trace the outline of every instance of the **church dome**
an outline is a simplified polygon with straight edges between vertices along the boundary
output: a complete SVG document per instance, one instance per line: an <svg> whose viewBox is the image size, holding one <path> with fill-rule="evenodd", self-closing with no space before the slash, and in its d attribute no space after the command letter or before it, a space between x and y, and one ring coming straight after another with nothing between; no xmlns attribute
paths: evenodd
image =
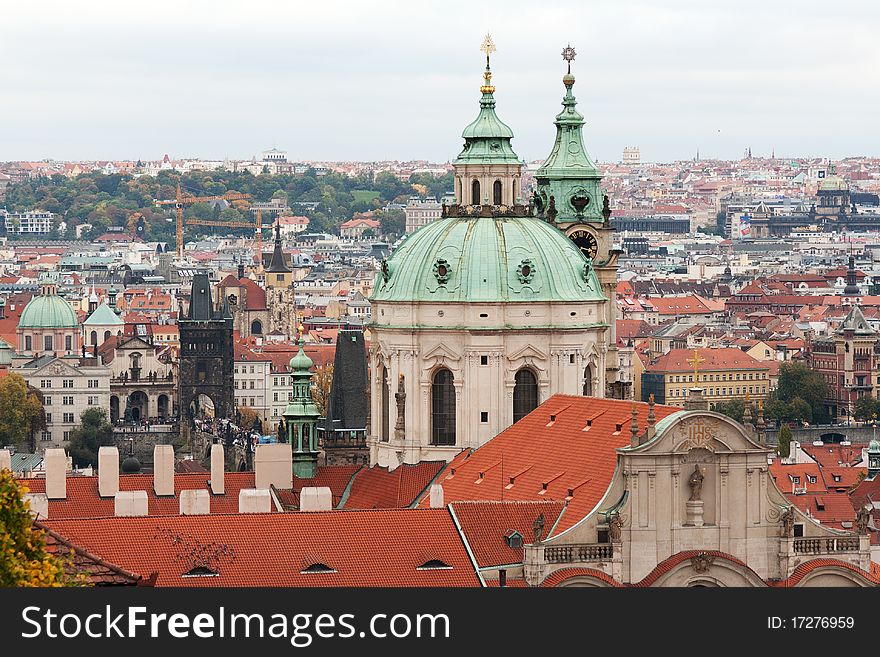
<svg viewBox="0 0 880 657"><path fill-rule="evenodd" d="M568 302L598 301L604 299L598 279L579 249L555 227L537 218L510 216L489 217L467 216L444 218L427 224L406 238L382 266L371 300L381 302L474 302L478 303L563 301Z"/></svg>
<svg viewBox="0 0 880 657"><path fill-rule="evenodd" d="M42 295L33 298L26 306L22 313L18 324L19 328L77 328L79 324L75 313L71 306L58 295Z"/></svg>

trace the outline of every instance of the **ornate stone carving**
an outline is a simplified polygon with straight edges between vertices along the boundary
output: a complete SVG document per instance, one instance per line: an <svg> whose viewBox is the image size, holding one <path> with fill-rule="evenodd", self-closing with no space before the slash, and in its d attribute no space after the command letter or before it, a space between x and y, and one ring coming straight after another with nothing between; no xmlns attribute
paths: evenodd
<svg viewBox="0 0 880 657"><path fill-rule="evenodd" d="M533 543L536 544L540 543L545 524L545 520L543 512L534 520L532 529L533 531Z"/></svg>
<svg viewBox="0 0 880 657"><path fill-rule="evenodd" d="M676 451L686 451L698 448L714 451L714 442L718 425L718 421L712 418L696 417L680 423L676 426L676 434L682 442L677 446Z"/></svg>
<svg viewBox="0 0 880 657"><path fill-rule="evenodd" d="M792 537L793 535L795 515L793 507L788 507L780 516L780 521L782 525L782 537Z"/></svg>
<svg viewBox="0 0 880 657"><path fill-rule="evenodd" d="M867 506L863 506L857 511L856 520L856 526L859 534L867 534L868 530L869 522L871 518L871 514Z"/></svg>
<svg viewBox="0 0 880 657"><path fill-rule="evenodd" d="M688 501L700 501L702 488L704 477L700 469L699 464L695 464L694 472L690 476L688 482L691 489L691 495Z"/></svg>
<svg viewBox="0 0 880 657"><path fill-rule="evenodd" d="M622 529L623 523L619 513L616 512L608 518L609 534L610 540L613 544L621 541Z"/></svg>
<svg viewBox="0 0 880 657"><path fill-rule="evenodd" d="M715 557L705 552L700 552L700 553L691 558L691 564L696 572L702 574L709 571Z"/></svg>

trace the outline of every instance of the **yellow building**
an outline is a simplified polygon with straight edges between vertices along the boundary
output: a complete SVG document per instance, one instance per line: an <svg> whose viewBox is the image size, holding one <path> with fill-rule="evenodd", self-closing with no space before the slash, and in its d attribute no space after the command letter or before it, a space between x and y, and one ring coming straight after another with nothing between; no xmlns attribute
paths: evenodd
<svg viewBox="0 0 880 657"><path fill-rule="evenodd" d="M657 403L683 407L690 388L697 387L702 388L711 408L718 404L734 399L742 399L747 396L753 401L765 401L770 390L769 366L737 348L724 348L704 349L673 349L648 366L642 375L641 398L645 402L652 393Z"/></svg>

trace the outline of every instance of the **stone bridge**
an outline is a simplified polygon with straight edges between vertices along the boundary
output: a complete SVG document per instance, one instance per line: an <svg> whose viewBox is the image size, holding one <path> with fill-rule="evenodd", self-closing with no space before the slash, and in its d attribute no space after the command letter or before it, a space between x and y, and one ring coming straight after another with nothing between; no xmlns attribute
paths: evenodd
<svg viewBox="0 0 880 657"><path fill-rule="evenodd" d="M866 444L876 436L876 430L871 425L853 425L840 424L836 425L818 425L806 427L791 427L793 439L803 444L808 444L820 440L826 443L838 443L846 439L854 444ZM769 445L776 445L779 428L767 428L765 435L765 442Z"/></svg>

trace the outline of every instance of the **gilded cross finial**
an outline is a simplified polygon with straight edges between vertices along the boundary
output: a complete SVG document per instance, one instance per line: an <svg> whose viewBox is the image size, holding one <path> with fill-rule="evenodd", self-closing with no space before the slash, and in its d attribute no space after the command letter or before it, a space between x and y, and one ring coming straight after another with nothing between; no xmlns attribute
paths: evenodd
<svg viewBox="0 0 880 657"><path fill-rule="evenodd" d="M577 53L575 49L569 44L562 51L562 55L563 59L567 62L568 66L568 73L571 74L571 63L575 58Z"/></svg>
<svg viewBox="0 0 880 657"><path fill-rule="evenodd" d="M699 351L695 348L692 358L687 361L693 368L694 372L694 382L696 383L698 380L699 365L703 363L706 359L700 356Z"/></svg>
<svg viewBox="0 0 880 657"><path fill-rule="evenodd" d="M490 54L496 51L496 48L490 34L488 32L481 45L480 50L486 54L486 69L484 73L484 83L481 87L481 93L494 93L495 88L491 84L491 80L492 76L490 68Z"/></svg>

